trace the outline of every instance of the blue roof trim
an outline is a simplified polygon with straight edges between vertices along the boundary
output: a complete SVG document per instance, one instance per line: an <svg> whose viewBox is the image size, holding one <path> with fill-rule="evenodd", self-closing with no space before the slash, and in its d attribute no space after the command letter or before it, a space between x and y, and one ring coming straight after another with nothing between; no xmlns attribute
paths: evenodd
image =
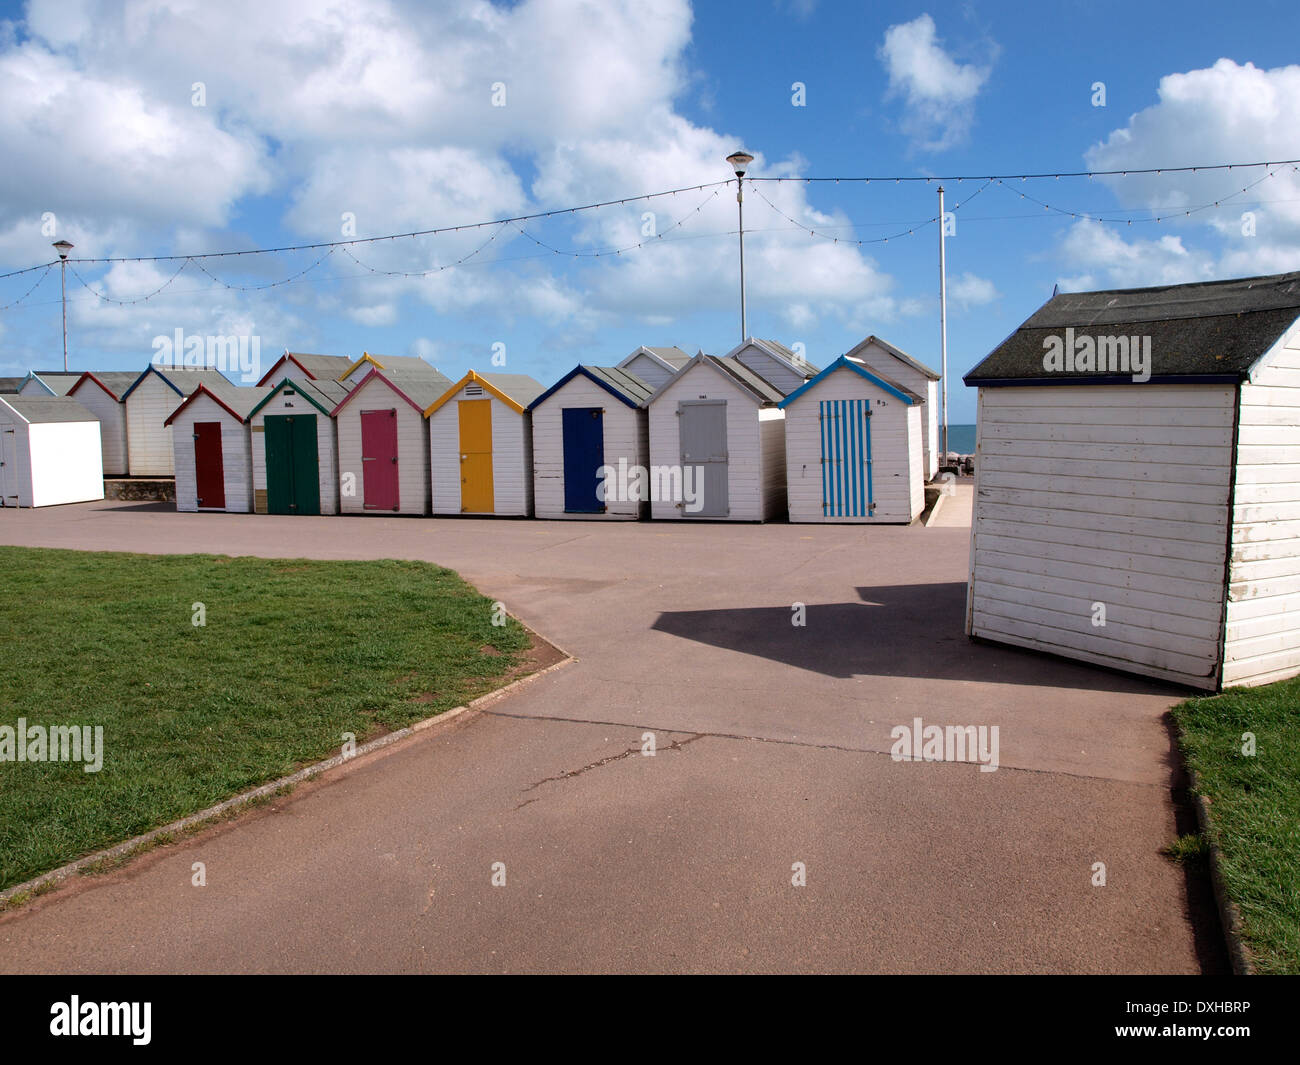
<svg viewBox="0 0 1300 1065"><path fill-rule="evenodd" d="M21 386L19 386L20 390L30 381L34 381L43 388L51 396L59 395L42 380L40 378L35 371L29 371Z"/></svg>
<svg viewBox="0 0 1300 1065"><path fill-rule="evenodd" d="M640 405L614 388L608 383L588 371L585 366L580 364L567 374L563 378L532 401L526 408L529 412L533 410L576 377L581 375L596 384L626 405L636 410Z"/></svg>
<svg viewBox="0 0 1300 1065"><path fill-rule="evenodd" d="M776 405L782 410L806 392L814 387L824 378L840 368L849 369L871 382L909 406L916 405L918 401L888 382L878 377L854 361L849 360L847 356L840 356L835 361L788 395Z"/></svg>
<svg viewBox="0 0 1300 1065"><path fill-rule="evenodd" d="M176 394L185 398L184 392L176 386L151 363L123 394L120 401L124 403L129 396L142 382L150 373L154 373L170 387Z"/></svg>
<svg viewBox="0 0 1300 1065"><path fill-rule="evenodd" d="M1023 387L1085 385L1123 385L1138 387L1150 384L1239 384L1245 379L1239 374L1153 375L1145 382L1134 381L1131 375L1108 375L1032 378L975 378L968 376L962 379L967 387L983 388L1004 387Z"/></svg>

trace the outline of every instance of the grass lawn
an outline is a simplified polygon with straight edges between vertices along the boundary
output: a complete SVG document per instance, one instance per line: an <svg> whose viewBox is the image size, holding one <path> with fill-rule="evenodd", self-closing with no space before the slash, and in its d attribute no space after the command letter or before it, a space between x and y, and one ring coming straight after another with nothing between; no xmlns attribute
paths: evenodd
<svg viewBox="0 0 1300 1065"><path fill-rule="evenodd" d="M447 569L411 561L342 562L240 558L206 555L161 556L0 547L4 582L0 605L0 725L103 725L103 769L87 774L82 763L0 761L0 889L190 813L340 751L347 731L362 740L454 707L497 687L530 644L528 633L513 619L494 627L492 603ZM204 604L206 625L193 625L195 603Z"/></svg>
<svg viewBox="0 0 1300 1065"><path fill-rule="evenodd" d="M1172 711L1182 731L1180 743L1188 764L1198 775L1201 792L1210 800L1212 834L1221 851L1223 875L1228 893L1240 911L1245 936L1258 972L1300 974L1300 678L1263 687L1237 689L1219 696L1189 700ZM1243 733L1254 734L1256 752L1252 757L1243 753Z"/></svg>

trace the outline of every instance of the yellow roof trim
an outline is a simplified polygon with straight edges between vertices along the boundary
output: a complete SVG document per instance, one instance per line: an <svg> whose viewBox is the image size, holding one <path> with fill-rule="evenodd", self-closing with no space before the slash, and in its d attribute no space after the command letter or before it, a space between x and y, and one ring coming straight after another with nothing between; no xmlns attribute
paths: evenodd
<svg viewBox="0 0 1300 1065"><path fill-rule="evenodd" d="M338 377L336 381L341 382L348 378L358 367L365 363L369 363L373 367L383 371L384 366L373 357L363 351L363 355Z"/></svg>
<svg viewBox="0 0 1300 1065"><path fill-rule="evenodd" d="M525 407L472 370L434 402L424 412L424 416L429 417L449 401L457 393L470 383L478 383L496 398L519 414L525 413Z"/></svg>

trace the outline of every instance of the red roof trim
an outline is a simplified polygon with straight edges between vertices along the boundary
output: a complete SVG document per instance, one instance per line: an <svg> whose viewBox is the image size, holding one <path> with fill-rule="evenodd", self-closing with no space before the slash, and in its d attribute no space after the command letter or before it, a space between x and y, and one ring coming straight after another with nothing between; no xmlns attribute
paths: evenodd
<svg viewBox="0 0 1300 1065"><path fill-rule="evenodd" d="M235 411L204 384L200 383L193 393L182 402L164 422L164 426L171 425L174 419L183 412L185 408L202 394L205 394L239 422L243 424L244 418Z"/></svg>
<svg viewBox="0 0 1300 1065"><path fill-rule="evenodd" d="M77 380L65 395L70 396L77 391L86 380L92 381L97 385L116 402L122 402L121 398L118 396L103 382L92 372L86 371Z"/></svg>
<svg viewBox="0 0 1300 1065"><path fill-rule="evenodd" d="M423 417L424 409L416 403L399 388L377 368L372 368L370 372L358 382L331 412L331 417L337 417L340 412L362 389L372 378L377 378L381 381L414 409Z"/></svg>

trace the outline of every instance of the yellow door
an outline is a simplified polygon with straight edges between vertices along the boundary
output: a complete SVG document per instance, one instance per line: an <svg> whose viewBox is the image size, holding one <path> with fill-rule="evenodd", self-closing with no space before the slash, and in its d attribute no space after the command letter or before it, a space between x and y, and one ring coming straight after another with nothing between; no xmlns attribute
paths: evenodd
<svg viewBox="0 0 1300 1065"><path fill-rule="evenodd" d="M463 400L458 403L462 513L492 513L494 509L494 491L492 459L491 399Z"/></svg>

